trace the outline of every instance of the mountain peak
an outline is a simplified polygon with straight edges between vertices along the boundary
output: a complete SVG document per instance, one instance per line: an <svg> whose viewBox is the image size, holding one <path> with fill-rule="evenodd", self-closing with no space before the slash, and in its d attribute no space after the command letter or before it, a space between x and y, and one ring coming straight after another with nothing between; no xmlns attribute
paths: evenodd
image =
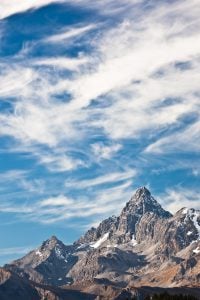
<svg viewBox="0 0 200 300"><path fill-rule="evenodd" d="M59 242L59 239L54 235L52 235L49 239L49 241Z"/></svg>
<svg viewBox="0 0 200 300"><path fill-rule="evenodd" d="M153 196L152 196L150 191L144 186L143 186L139 188L138 188L135 193L127 204L125 208L126 212L127 210L133 214L138 214L143 215L147 212L151 212L156 214L162 217L168 217L172 216L169 212L165 211L162 207Z"/></svg>
<svg viewBox="0 0 200 300"><path fill-rule="evenodd" d="M154 206L160 206L160 205L152 196L150 191L144 186L138 188L135 193L132 197L130 201L133 204L131 205L135 205L139 206L141 205L143 206L147 205Z"/></svg>
<svg viewBox="0 0 200 300"><path fill-rule="evenodd" d="M57 246L64 247L64 246L63 242L58 239L54 234L53 236L52 236L47 240L43 242L41 248L43 249L47 249L51 250L55 248Z"/></svg>
<svg viewBox="0 0 200 300"><path fill-rule="evenodd" d="M142 197L151 197L151 194L149 190L144 186L141 187L136 190L135 197L136 198L138 199Z"/></svg>

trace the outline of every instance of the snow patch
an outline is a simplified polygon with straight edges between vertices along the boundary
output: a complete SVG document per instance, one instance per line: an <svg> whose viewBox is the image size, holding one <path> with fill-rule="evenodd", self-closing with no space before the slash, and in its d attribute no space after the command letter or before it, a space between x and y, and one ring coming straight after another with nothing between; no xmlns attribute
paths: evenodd
<svg viewBox="0 0 200 300"><path fill-rule="evenodd" d="M106 246L108 247L106 248L117 248L119 246L116 244L111 244Z"/></svg>
<svg viewBox="0 0 200 300"><path fill-rule="evenodd" d="M138 244L135 238L135 235L133 234L131 242L133 246L136 246Z"/></svg>
<svg viewBox="0 0 200 300"><path fill-rule="evenodd" d="M37 253L35 254L39 256L42 257L42 253L38 250L34 253Z"/></svg>
<svg viewBox="0 0 200 300"><path fill-rule="evenodd" d="M188 231L187 234L189 237L193 232L192 231Z"/></svg>
<svg viewBox="0 0 200 300"><path fill-rule="evenodd" d="M200 248L198 247L192 251L196 254L200 253Z"/></svg>
<svg viewBox="0 0 200 300"><path fill-rule="evenodd" d="M86 247L87 246L89 245L86 243L83 244L81 244L81 245L77 247L77 249L81 249Z"/></svg>
<svg viewBox="0 0 200 300"><path fill-rule="evenodd" d="M67 256L69 255L64 254L66 255L64 255L62 250L57 247L55 247L55 253L58 259L63 260L67 263L68 261L67 260Z"/></svg>
<svg viewBox="0 0 200 300"><path fill-rule="evenodd" d="M188 208L185 208L182 212L183 214L187 214L188 212Z"/></svg>
<svg viewBox="0 0 200 300"><path fill-rule="evenodd" d="M97 248L104 242L108 239L109 233L107 233L102 236L104 237L102 237L93 244L92 244L89 246L96 249Z"/></svg>
<svg viewBox="0 0 200 300"><path fill-rule="evenodd" d="M187 213L184 221L186 222L189 219L193 222L194 226L196 229L198 233L198 240L200 240L200 225L198 223L197 219L200 218L200 211L198 210L191 209L187 209Z"/></svg>
<svg viewBox="0 0 200 300"><path fill-rule="evenodd" d="M58 248L56 246L55 251L56 255L59 259L63 259L66 258L62 255L62 251Z"/></svg>

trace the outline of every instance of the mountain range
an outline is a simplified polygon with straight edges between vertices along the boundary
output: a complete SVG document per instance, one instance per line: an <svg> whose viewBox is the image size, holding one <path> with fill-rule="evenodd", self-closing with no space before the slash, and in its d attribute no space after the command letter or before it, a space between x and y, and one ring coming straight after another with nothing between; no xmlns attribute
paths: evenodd
<svg viewBox="0 0 200 300"><path fill-rule="evenodd" d="M173 215L164 209L154 198L146 187L141 187L126 204L119 216L113 216L101 222L97 228L93 227L71 245L67 245L53 236L36 249L19 259L14 261L0 269L0 300L29 300L46 299L50 300L79 299L131 299L135 296L138 300L148 295L166 290L170 293L176 293L191 294L200 299L200 210L183 208Z"/></svg>

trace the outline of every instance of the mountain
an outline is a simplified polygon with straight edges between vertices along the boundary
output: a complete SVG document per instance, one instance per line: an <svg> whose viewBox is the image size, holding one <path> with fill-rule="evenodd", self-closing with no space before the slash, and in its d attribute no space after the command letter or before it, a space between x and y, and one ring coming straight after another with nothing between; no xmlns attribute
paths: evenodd
<svg viewBox="0 0 200 300"><path fill-rule="evenodd" d="M0 268L0 299L3 300L67 300L71 299L76 300L92 300L96 298L96 295L86 293L71 289L65 289L52 286L43 285L21 277L16 274L15 272L9 271L4 268Z"/></svg>
<svg viewBox="0 0 200 300"><path fill-rule="evenodd" d="M109 233L109 239L118 243L123 243L131 241L134 237L136 233L136 225L138 224L142 217L147 215L148 213L153 215L164 219L168 218L172 216L169 212L165 211L157 201L152 197L150 192L144 187L140 187L136 192L134 196L126 204L121 213L119 217L113 216L103 221L96 229L94 228L91 229L83 236L76 242L81 244L93 242L101 238Z"/></svg>
<svg viewBox="0 0 200 300"><path fill-rule="evenodd" d="M64 288L69 291L74 289L90 295L101 295L110 299L115 299L123 290L127 297L140 293L142 286L148 286L155 290L155 288L176 288L190 287L191 292L200 285L200 210L182 208L174 215L165 210L161 206L152 196L147 188L141 186L127 203L119 216L113 216L101 222L97 228L92 228L72 245L66 246L54 236L47 240L37 249L32 251L22 258L12 262L4 267L7 271L17 275L21 279L38 284Z"/></svg>
<svg viewBox="0 0 200 300"><path fill-rule="evenodd" d="M26 299L27 300L31 300L33 299L37 300L41 299L39 294L37 290L33 287L31 285L28 281L21 278L15 274L2 268L0 268L0 299L3 300L13 299L18 300Z"/></svg>
<svg viewBox="0 0 200 300"><path fill-rule="evenodd" d="M72 281L68 278L66 276L72 266L76 263L76 258L70 254L74 251L74 246L66 246L59 240L54 236L46 241L37 249L32 251L25 256L21 259L12 262L12 264L6 267L18 274L36 282L42 282L46 284L60 286L58 285L68 284Z"/></svg>

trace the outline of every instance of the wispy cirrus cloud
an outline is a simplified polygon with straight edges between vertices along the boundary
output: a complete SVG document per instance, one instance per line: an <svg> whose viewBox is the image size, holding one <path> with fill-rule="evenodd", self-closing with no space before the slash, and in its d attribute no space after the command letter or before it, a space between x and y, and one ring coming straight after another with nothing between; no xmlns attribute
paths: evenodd
<svg viewBox="0 0 200 300"><path fill-rule="evenodd" d="M5 63L1 63L0 65L1 69L0 76L0 85L1 89L0 93L0 97L4 99L12 97L10 98L22 97L26 95L26 93L28 86L30 89L30 84L33 83L36 78L36 74L32 68L22 67L24 66L16 65L10 66L7 61Z"/></svg>
<svg viewBox="0 0 200 300"><path fill-rule="evenodd" d="M27 203L27 201L23 203L8 202L4 202L0 203L0 213L8 213L17 215L17 220L22 220L26 222L34 222L44 224L51 224L74 218L79 218L84 219L97 216L107 216L110 214L120 213L119 212L130 195L132 183L133 181L129 180L125 182L108 188L103 191L95 191L92 196L90 194L91 200L88 196L75 198L69 197L65 195L60 194L60 195L39 200L35 202Z"/></svg>
<svg viewBox="0 0 200 300"><path fill-rule="evenodd" d="M183 152L192 152L199 153L200 149L199 141L200 139L200 121L197 121L192 124L187 126L185 129L175 133L166 137L162 138L156 142L148 146L146 150L144 150L148 153L163 153L167 152L167 153L179 151Z"/></svg>
<svg viewBox="0 0 200 300"><path fill-rule="evenodd" d="M42 179L32 179L27 176L29 174L18 171L14 172L9 172L2 174L2 180L9 181L12 179L12 183L20 187L23 192L10 195L5 191L1 194L0 211L1 214L13 214L13 222L17 221L28 222L34 222L42 224L52 224L78 218L84 222L88 219L96 217L100 220L104 216L111 214L118 213L132 193L132 185L137 174L137 170L123 170L119 172L111 172L98 176L87 179L86 174L82 174L82 178L76 179L70 179L66 180L63 187L60 186L56 193L54 191L56 183L53 179L49 181ZM61 168L65 168L65 165L60 165ZM73 197L70 193L75 194ZM86 223L90 223L89 219ZM60 168L56 171L61 171ZM101 186L104 186L103 191Z"/></svg>
<svg viewBox="0 0 200 300"><path fill-rule="evenodd" d="M21 1L13 0L12 3L6 0L2 0L0 4L0 19L3 19L17 13L20 13L31 9L35 9L42 6L47 5L51 3L59 2L61 3L65 1L63 0L28 0L30 1L23 0Z"/></svg>
<svg viewBox="0 0 200 300"><path fill-rule="evenodd" d="M4 248L0 248L0 256L6 256L21 255L26 254L34 248L33 246L28 246L30 247L16 247Z"/></svg>
<svg viewBox="0 0 200 300"><path fill-rule="evenodd" d="M124 0L123 3L120 3L113 0L102 0L104 1L99 0L95 1L95 2L91 0L76 0L72 2L71 0L66 0L67 3L70 3L76 6L80 7L87 7L88 9L97 10L99 14L106 15L119 15L124 13L127 15L130 10L132 12L135 7L135 5L141 4L145 1L141 0Z"/></svg>
<svg viewBox="0 0 200 300"><path fill-rule="evenodd" d="M200 36L197 30L190 30L199 23L197 12L198 8L197 1L193 1L189 4L186 0L180 5L179 1L172 4L166 4L159 7L151 7L137 23L128 20L119 24L116 28L106 28L93 43L94 59L86 60L86 64L83 69L77 69L72 78L59 76L54 70L46 72L34 70L36 80L32 74L32 81L23 88L24 96L20 98L20 102L15 105L16 114L1 116L2 132L15 137L24 142L43 144L53 147L72 136L72 138L79 135L80 138L85 138L84 134L80 137L80 128L84 126L83 134L99 128L111 139L137 138L146 132L155 135L169 126L176 125L183 116L198 111L198 100L194 95L198 92L199 72L198 56L200 52L199 44ZM76 34L82 34L95 27L92 23L77 29L78 32L72 34L73 30L49 38L58 43L65 37L71 38ZM108 106L103 109L90 106L93 101L103 97ZM55 96L65 92L70 95L67 103L57 103ZM189 62L190 66L186 71L179 68L176 63ZM58 60L53 62L46 59L46 64L53 64L59 69L62 63ZM33 100L25 104L23 99L30 95ZM169 98L175 99L171 103L163 101ZM35 103L34 99L40 95L41 100ZM51 76L56 73L53 82ZM63 132L62 127L65 127L67 132ZM187 84L189 78L191 83ZM190 5L191 10L187 11Z"/></svg>
<svg viewBox="0 0 200 300"><path fill-rule="evenodd" d="M86 57L74 58L66 58L62 57L48 58L48 57L44 59L38 59L35 61L33 63L34 66L43 66L55 68L60 69L64 69L78 71L79 68L86 63L88 59Z"/></svg>
<svg viewBox="0 0 200 300"><path fill-rule="evenodd" d="M122 150L122 145L118 143L118 144L105 145L105 144L99 142L91 145L92 151L95 156L97 160L105 159L109 159L115 155L121 148Z"/></svg>
<svg viewBox="0 0 200 300"><path fill-rule="evenodd" d="M53 172L63 172L75 169L78 167L83 167L85 166L84 162L80 159L73 158L68 155L62 154L59 155L59 154L54 153L51 155L52 154L48 154L44 156L42 155L40 159L40 163L47 166L48 169Z"/></svg>
<svg viewBox="0 0 200 300"><path fill-rule="evenodd" d="M5 171L2 173L0 173L0 182L11 182L16 180L23 179L25 178L28 172L25 170L16 170L18 169L14 170L15 169L11 170Z"/></svg>
<svg viewBox="0 0 200 300"><path fill-rule="evenodd" d="M54 35L49 34L35 43L42 52L42 56L31 57L36 45L29 45L28 51L23 50L10 60L1 60L1 65L4 70L0 75L1 101L9 101L11 109L0 112L0 137L9 137L15 143L11 150L20 153L28 152L39 164L46 167L51 173L64 172L85 172L82 180L72 180L76 174L65 181L65 187L77 190L92 188L94 194L84 197L80 194L80 199L69 197L56 190L53 197L49 196L35 202L38 206L30 206L25 202L21 205L0 206L3 212L11 212L30 220L46 223L53 223L73 217L87 217L100 214L112 213L114 202L120 208L120 199L130 198L132 180L138 173L134 168L141 169L141 155L143 160L143 168L150 163L153 152L161 155L175 151L182 152L198 151L199 125L200 38L199 27L200 23L199 18L200 8L197 0L179 1L147 5L146 1L125 1L123 5L115 1L83 1L67 2L81 7L86 4L97 11L97 16L109 13L115 15L114 26L111 20L83 23L79 26L60 27ZM114 170L113 174L101 175L91 179L94 173L94 165L102 170ZM100 193L98 188L114 182L120 185L118 189L105 187L105 193ZM56 57L50 56L52 48L56 54L60 47L67 50ZM73 45L82 49L70 52L68 46ZM118 162L124 168L124 172L119 172ZM82 39L85 47L80 47ZM179 164L173 161L174 168ZM127 140L131 141L126 149ZM90 203L91 196L95 203ZM90 45L89 51L85 45ZM102 203L108 204L103 208ZM185 147L183 140L187 142Z"/></svg>
<svg viewBox="0 0 200 300"><path fill-rule="evenodd" d="M60 33L58 33L45 39L44 42L49 43L62 43L68 41L66 40L71 40L77 37L81 36L94 29L98 26L94 24L90 24L88 25L76 27L67 28L66 30L62 30L62 32Z"/></svg>
<svg viewBox="0 0 200 300"><path fill-rule="evenodd" d="M184 207L198 209L200 209L199 198L199 190L195 188L191 189L185 188L180 186L178 187L172 188L168 188L164 193L160 195L159 199L166 209L168 209L170 212L175 213L179 210Z"/></svg>
<svg viewBox="0 0 200 300"><path fill-rule="evenodd" d="M115 184L118 182L122 182L122 181L134 179L135 175L136 177L137 171L135 170L125 170L121 172L110 173L110 172L104 175L89 179L85 180L81 180L75 181L68 180L65 182L65 186L70 188L75 187L78 189L82 189L89 188L96 186L108 184Z"/></svg>

